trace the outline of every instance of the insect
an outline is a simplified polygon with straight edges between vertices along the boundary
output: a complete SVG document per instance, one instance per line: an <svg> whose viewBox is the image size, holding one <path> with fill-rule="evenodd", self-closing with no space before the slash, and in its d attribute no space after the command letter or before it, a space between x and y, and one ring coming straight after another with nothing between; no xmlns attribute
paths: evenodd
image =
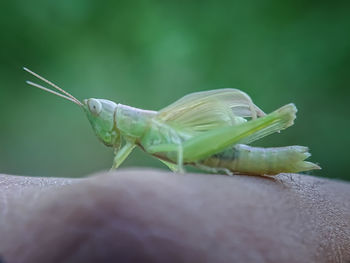
<svg viewBox="0 0 350 263"><path fill-rule="evenodd" d="M180 173L184 172L184 165L191 165L210 172L231 174L236 173L259 175L275 175L281 173L306 171L321 168L316 164L304 160L310 156L307 147L299 146L292 146L272 148L265 148L253 147L246 145L252 142L293 125L297 110L294 104L288 104L267 115L257 106L253 102L247 94L237 89L221 89L192 93L187 95L159 111L150 111L119 104L109 100L91 98L80 101L67 92L46 79L28 69L23 69L53 87L57 92L27 80L28 84L66 99L78 105L85 113L97 137L107 146L116 149L112 169L118 168L136 146L158 159L172 170Z"/></svg>

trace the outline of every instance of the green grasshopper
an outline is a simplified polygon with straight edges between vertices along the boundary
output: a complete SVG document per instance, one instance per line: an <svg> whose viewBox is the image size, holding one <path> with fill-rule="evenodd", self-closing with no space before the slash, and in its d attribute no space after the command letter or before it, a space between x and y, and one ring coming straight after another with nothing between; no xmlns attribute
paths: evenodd
<svg viewBox="0 0 350 263"><path fill-rule="evenodd" d="M160 160L172 170L178 172L184 172L183 165L190 165L214 173L223 172L229 175L236 173L259 175L275 175L281 173L297 172L320 169L318 165L304 160L310 156L307 147L299 146L294 146L271 148L252 147L247 144L273 133L278 132L293 125L297 110L294 104L288 104L267 115L260 108L256 106L247 94L237 89L222 89L193 93L187 95L159 111L150 111L119 104L109 100L91 98L80 101L70 94L56 85L28 69L23 69L40 79L60 92L57 92L30 81L26 81L30 85L64 98L80 106L85 113L97 137L107 146L116 149L112 169L118 168L128 156L136 146Z"/></svg>

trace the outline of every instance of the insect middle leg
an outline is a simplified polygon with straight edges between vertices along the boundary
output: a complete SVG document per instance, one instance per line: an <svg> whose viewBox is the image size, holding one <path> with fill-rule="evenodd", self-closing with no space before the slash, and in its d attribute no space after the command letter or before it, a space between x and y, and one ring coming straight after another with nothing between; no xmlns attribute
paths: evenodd
<svg viewBox="0 0 350 263"><path fill-rule="evenodd" d="M153 145L146 147L146 151L150 153L163 153L166 155L170 153L168 152L176 152L176 159L174 158L173 162L164 161L160 159L159 160L169 167L172 171L182 173L186 172L185 171L184 167L183 152L183 147L182 143L177 143L179 144L173 143L175 144L167 144Z"/></svg>
<svg viewBox="0 0 350 263"><path fill-rule="evenodd" d="M183 165L183 147L181 143L179 145L178 143L177 158L177 162L178 172L180 173L184 173L185 171Z"/></svg>

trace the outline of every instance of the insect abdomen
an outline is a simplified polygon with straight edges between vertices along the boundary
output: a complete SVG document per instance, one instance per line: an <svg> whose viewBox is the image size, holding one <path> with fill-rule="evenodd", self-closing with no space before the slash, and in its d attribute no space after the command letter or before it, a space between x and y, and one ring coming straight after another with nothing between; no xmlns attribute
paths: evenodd
<svg viewBox="0 0 350 263"><path fill-rule="evenodd" d="M209 158L201 162L201 164L212 168L227 169L233 172L248 174L254 174L259 175L263 174L270 175L274 175L285 172L298 172L316 169L320 169L319 165L304 161L310 154L307 147L299 146L294 146L271 148L250 147L250 146L239 144L218 154L216 154Z"/></svg>

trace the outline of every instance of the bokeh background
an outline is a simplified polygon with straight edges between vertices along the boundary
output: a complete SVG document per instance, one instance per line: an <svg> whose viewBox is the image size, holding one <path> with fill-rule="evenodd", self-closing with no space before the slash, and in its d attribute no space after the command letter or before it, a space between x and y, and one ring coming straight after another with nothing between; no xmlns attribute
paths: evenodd
<svg viewBox="0 0 350 263"><path fill-rule="evenodd" d="M98 141L80 109L74 104L26 85L25 80L33 78L21 68L25 66L53 81L80 99L92 97L109 99L116 102L142 108L156 110L191 92L227 87L242 89L250 95L258 106L267 112L293 101L299 110L295 126L257 142L261 146L309 145L313 155L310 160L319 163L324 169L311 173L318 176L350 180L349 169L349 131L350 24L350 1L251 0L245 1L132 1L54 0L28 1L13 0L0 2L0 121L0 172L5 173L36 176L62 176L77 177L110 168L114 152ZM138 149L128 158L123 167L138 166L165 167L160 163Z"/></svg>

